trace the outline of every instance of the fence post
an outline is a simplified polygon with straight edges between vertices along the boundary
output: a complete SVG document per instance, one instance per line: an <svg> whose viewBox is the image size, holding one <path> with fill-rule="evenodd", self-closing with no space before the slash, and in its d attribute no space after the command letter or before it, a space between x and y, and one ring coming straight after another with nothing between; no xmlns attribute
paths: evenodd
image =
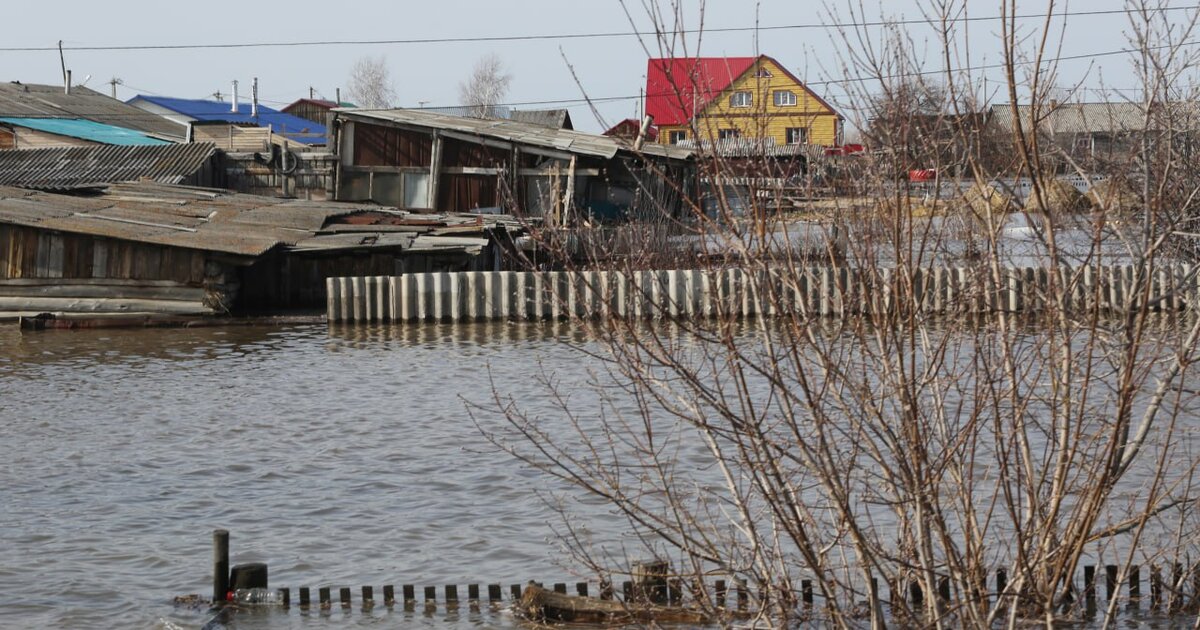
<svg viewBox="0 0 1200 630"><path fill-rule="evenodd" d="M221 529L213 531L213 603L226 601L229 591L229 531Z"/></svg>

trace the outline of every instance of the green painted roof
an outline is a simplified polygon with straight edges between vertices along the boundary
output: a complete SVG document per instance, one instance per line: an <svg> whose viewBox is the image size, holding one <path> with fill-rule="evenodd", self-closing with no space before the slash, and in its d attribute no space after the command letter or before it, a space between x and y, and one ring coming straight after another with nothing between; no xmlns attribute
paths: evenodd
<svg viewBox="0 0 1200 630"><path fill-rule="evenodd" d="M99 123L85 119L0 117L0 122L52 134L76 138L108 145L125 146L148 146L173 144L167 141L154 138L135 130Z"/></svg>

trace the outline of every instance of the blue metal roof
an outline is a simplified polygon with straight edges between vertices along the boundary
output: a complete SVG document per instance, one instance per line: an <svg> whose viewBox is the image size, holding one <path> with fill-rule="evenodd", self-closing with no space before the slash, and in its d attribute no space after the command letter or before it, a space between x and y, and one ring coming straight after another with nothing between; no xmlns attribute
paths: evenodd
<svg viewBox="0 0 1200 630"><path fill-rule="evenodd" d="M50 118L0 117L0 122L57 135L71 137L107 145L124 146L145 146L168 145L173 143L152 137L138 131L82 119Z"/></svg>
<svg viewBox="0 0 1200 630"><path fill-rule="evenodd" d="M139 99L145 101L199 121L255 124L262 127L270 126L275 133L304 144L325 144L326 126L264 106L259 104L257 117L251 115L251 103L239 103L238 113L231 112L231 103L213 101L140 95L127 102L132 103Z"/></svg>

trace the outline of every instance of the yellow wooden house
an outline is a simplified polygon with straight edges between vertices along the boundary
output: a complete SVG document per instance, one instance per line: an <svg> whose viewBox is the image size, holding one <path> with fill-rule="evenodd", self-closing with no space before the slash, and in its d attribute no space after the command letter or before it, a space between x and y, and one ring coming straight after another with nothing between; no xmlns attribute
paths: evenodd
<svg viewBox="0 0 1200 630"><path fill-rule="evenodd" d="M653 118L658 130L658 142L671 145L690 140L699 142L740 138L767 141L763 144L837 146L842 142L843 118L836 110L772 57L763 55L758 57L659 59L651 59L648 66L645 112Z"/></svg>

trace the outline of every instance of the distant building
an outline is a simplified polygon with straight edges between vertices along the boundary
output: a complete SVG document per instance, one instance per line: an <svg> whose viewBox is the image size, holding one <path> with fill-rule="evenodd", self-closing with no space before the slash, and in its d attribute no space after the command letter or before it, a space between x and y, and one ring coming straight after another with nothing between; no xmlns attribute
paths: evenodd
<svg viewBox="0 0 1200 630"><path fill-rule="evenodd" d="M645 108L658 128L658 143L679 144L686 141L700 143L739 140L768 146L801 145L836 146L841 143L843 118L835 109L773 58L765 55L757 57L650 59L648 63Z"/></svg>
<svg viewBox="0 0 1200 630"><path fill-rule="evenodd" d="M236 127L252 127L269 129L271 134L295 143L312 146L324 146L327 141L325 125L276 110L259 104L256 113L251 103L238 103L235 109L231 103L198 99L185 99L140 95L128 101L129 105L176 123L184 133L198 125L224 124Z"/></svg>
<svg viewBox="0 0 1200 630"><path fill-rule="evenodd" d="M281 111L285 113L317 123L323 126L328 122L328 116L333 109L342 108L352 108L356 107L353 103L345 102L338 103L333 101L321 99L306 98L300 99L285 107Z"/></svg>
<svg viewBox="0 0 1200 630"><path fill-rule="evenodd" d="M612 137L622 138L631 142L636 140L641 131L641 121L633 118L623 120L604 132L604 135ZM658 137L658 131L657 127L651 126L647 131L647 136L646 140L650 142L656 142Z"/></svg>
<svg viewBox="0 0 1200 630"><path fill-rule="evenodd" d="M1078 165L1090 168L1102 168L1109 164L1120 167L1142 151L1142 140L1150 133L1156 138L1170 138L1177 148L1191 152L1200 147L1200 108L1195 103L1177 102L1159 104L1148 111L1144 104L1132 102L1062 103L1051 101L1041 107L1036 121L1032 105L994 105L989 112L989 130L998 137L1011 138L1019 122L1022 130L1028 134L1036 127L1043 138L1052 141L1045 147L1059 154L1058 159L1065 155ZM1062 162L1062 168L1070 168Z"/></svg>

